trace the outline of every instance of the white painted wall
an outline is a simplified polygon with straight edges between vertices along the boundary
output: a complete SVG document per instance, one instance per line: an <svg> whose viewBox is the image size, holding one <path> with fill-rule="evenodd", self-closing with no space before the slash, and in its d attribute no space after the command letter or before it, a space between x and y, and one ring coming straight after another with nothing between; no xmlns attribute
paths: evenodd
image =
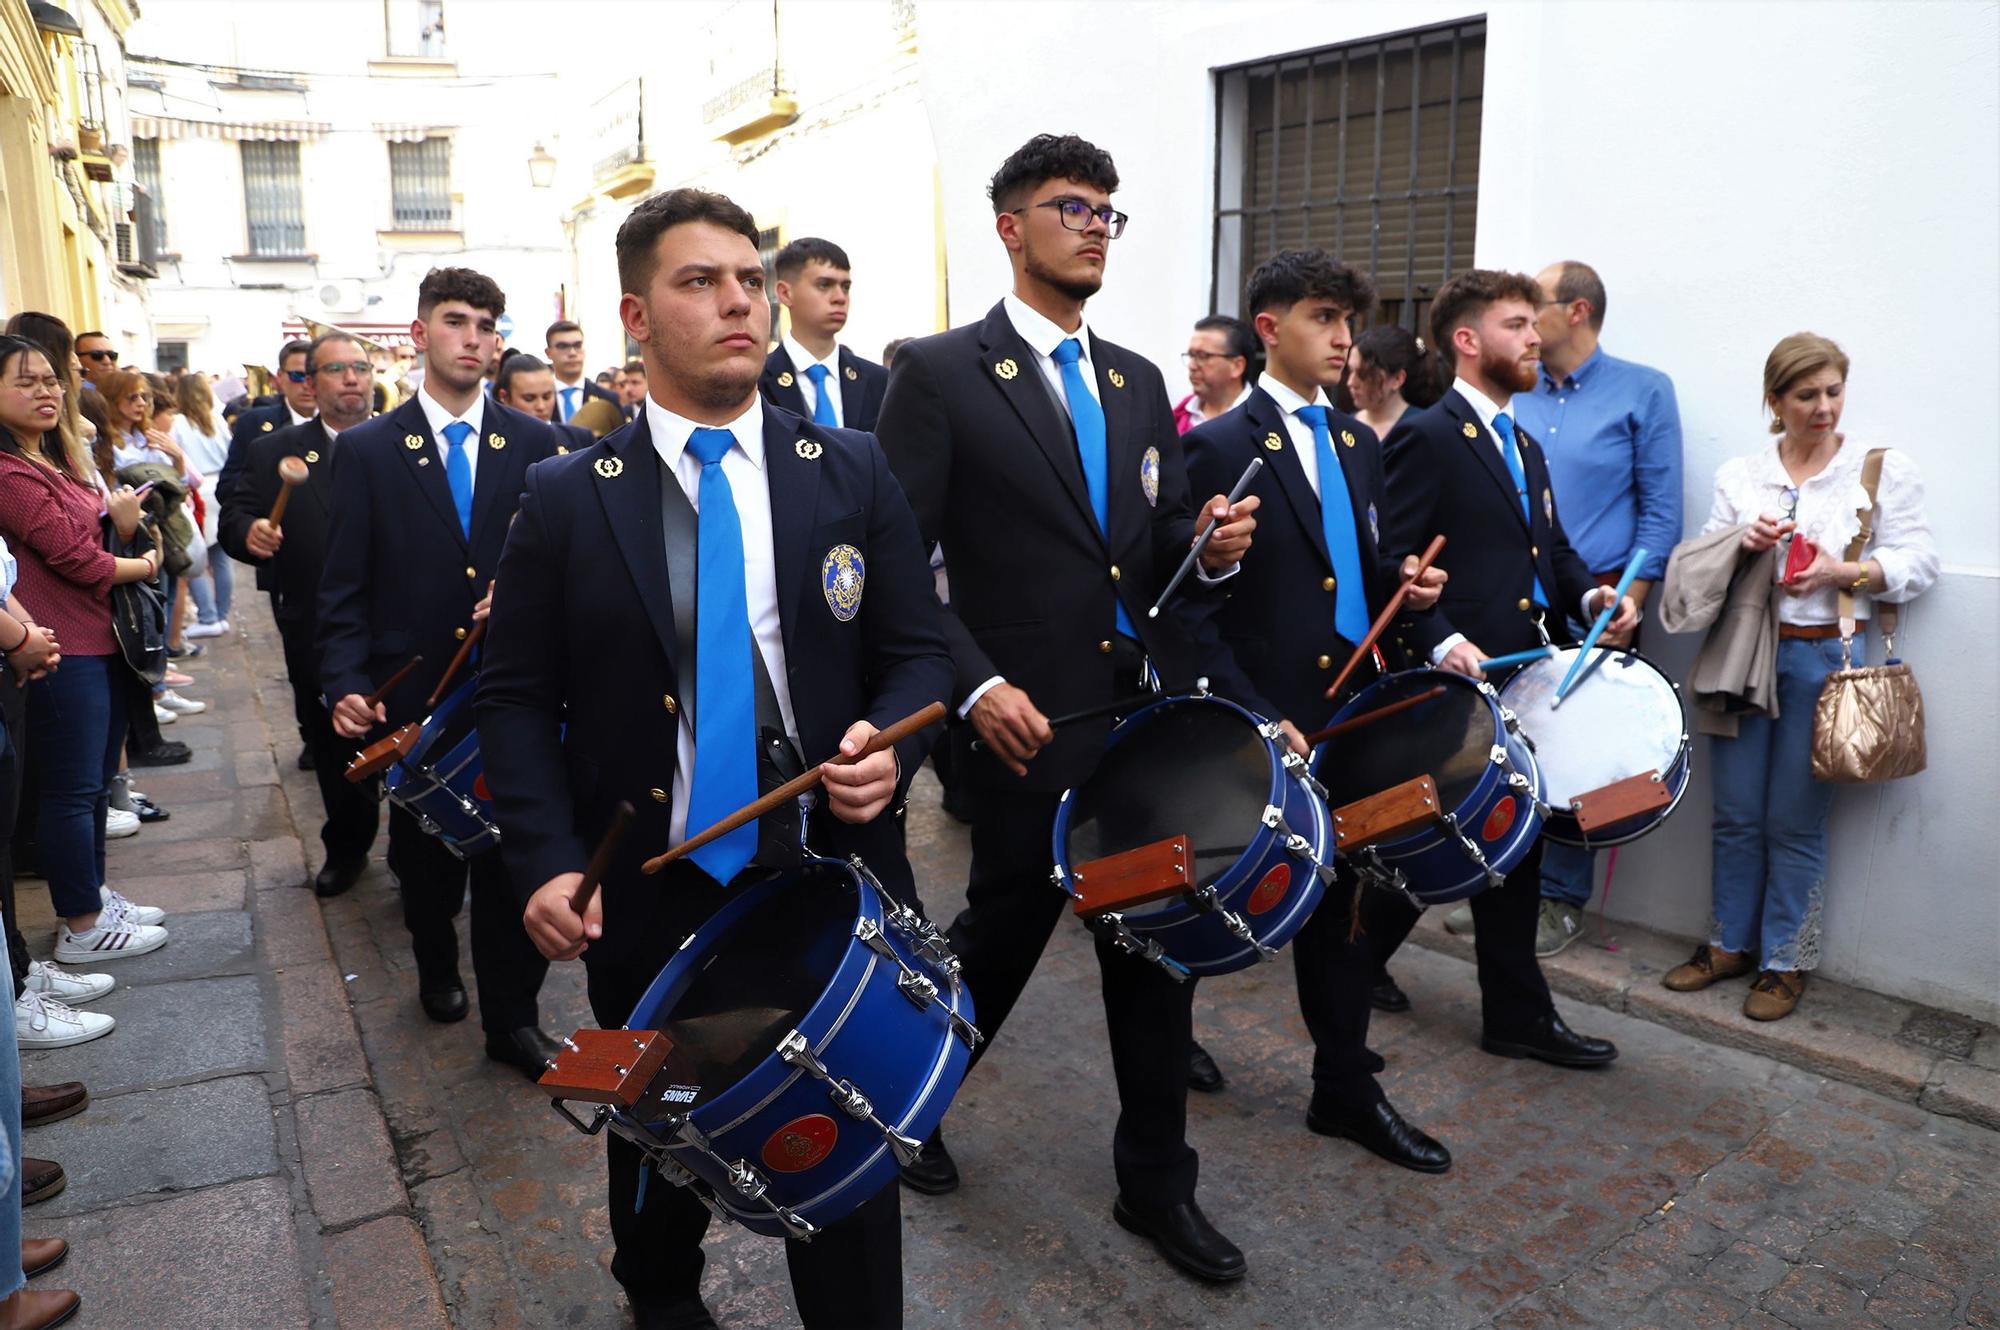
<svg viewBox="0 0 2000 1330"><path fill-rule="evenodd" d="M1684 412L1689 529L1706 513L1711 476L1723 459L1767 444L1757 409L1762 359L1777 338L1804 327L1836 337L1854 358L1847 432L1857 443L1901 446L1923 466L1947 575L1914 610L1902 646L1923 680L1930 714L1931 771L1888 788L1842 791L1835 805L1823 970L1830 977L1989 1018L2000 1018L2000 892L1989 798L2000 785L2000 461L1993 403L2000 397L1999 113L1996 8L1984 3L1884 4L1737 0L1727 3L1490 5L1477 247L1479 263L1532 271L1557 258L1584 259L1600 269L1610 294L1606 347L1672 373ZM1208 310L1214 68L1470 16L1478 10L1424 0L1401 3L1110 3L1063 6L1059 41L1043 8L932 0L919 8L922 85L941 170L954 321L975 319L1006 289L1007 269L983 190L994 167L1032 131L1078 132L1114 152L1124 182L1118 201L1134 217L1091 312L1093 326L1171 369L1191 321ZM1610 913L1692 936L1708 917L1707 754L1697 751L1697 787L1666 829L1622 853ZM1696 643L1668 641L1657 655L1683 673Z"/></svg>

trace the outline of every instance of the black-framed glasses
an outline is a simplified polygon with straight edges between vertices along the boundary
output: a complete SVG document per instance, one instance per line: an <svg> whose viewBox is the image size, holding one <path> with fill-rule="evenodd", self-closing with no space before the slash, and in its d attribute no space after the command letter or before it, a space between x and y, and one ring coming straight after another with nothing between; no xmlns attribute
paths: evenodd
<svg viewBox="0 0 2000 1330"><path fill-rule="evenodd" d="M1204 365L1211 360L1222 359L1226 360L1241 358L1232 353L1222 353L1192 350L1182 353L1181 359L1184 364L1200 364Z"/></svg>
<svg viewBox="0 0 2000 1330"><path fill-rule="evenodd" d="M92 350L79 353L81 357L115 364L119 358L119 353L114 350Z"/></svg>
<svg viewBox="0 0 2000 1330"><path fill-rule="evenodd" d="M553 351L581 351L584 345L582 339L550 342L548 348Z"/></svg>
<svg viewBox="0 0 2000 1330"><path fill-rule="evenodd" d="M1093 218L1103 223L1110 239L1121 237L1129 216L1106 205L1094 207L1081 198L1063 197L1042 202L1031 206L1038 208L1051 208L1056 210L1062 225L1068 230L1084 232ZM1018 213L1027 211L1025 207L1011 210Z"/></svg>
<svg viewBox="0 0 2000 1330"><path fill-rule="evenodd" d="M364 359L348 362L329 362L320 364L315 367L315 373L339 375L350 371L365 378L373 373L373 365Z"/></svg>

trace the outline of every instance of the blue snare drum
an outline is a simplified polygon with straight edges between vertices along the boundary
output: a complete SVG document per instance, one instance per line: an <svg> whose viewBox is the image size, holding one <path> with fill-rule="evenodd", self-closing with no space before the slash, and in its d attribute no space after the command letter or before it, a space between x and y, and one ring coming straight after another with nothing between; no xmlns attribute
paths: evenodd
<svg viewBox="0 0 2000 1330"><path fill-rule="evenodd" d="M465 681L424 720L419 736L409 753L390 766L384 775L385 796L414 815L425 832L437 836L461 860L499 845L501 832L493 820L490 792L485 784L477 730L472 728L470 703L477 679Z"/></svg>
<svg viewBox="0 0 2000 1330"><path fill-rule="evenodd" d="M1425 775L1437 786L1441 814L1436 824L1395 841L1365 847L1349 857L1362 879L1403 891L1421 906L1464 900L1497 884L1528 852L1546 817L1541 774L1534 754L1488 684L1442 670L1415 670L1383 677L1363 689L1335 714L1332 724L1443 687L1445 692L1322 745L1314 752L1312 768L1334 810Z"/></svg>
<svg viewBox="0 0 2000 1330"><path fill-rule="evenodd" d="M1200 693L1152 701L1125 718L1111 731L1106 752L1091 777L1063 795L1052 832L1056 884L1073 895L1075 866L1179 835L1188 836L1193 848L1195 890L1104 918L1114 940L1182 976L1224 974L1273 957L1309 919L1332 875L1332 829L1325 804L1312 784L1302 759L1290 753L1275 725L1222 698Z"/></svg>
<svg viewBox="0 0 2000 1330"><path fill-rule="evenodd" d="M626 1029L663 1031L676 1051L632 1111L611 1113L610 1126L639 1146L669 1182L691 1188L715 1214L768 1236L808 1238L888 1186L943 1117L967 1069L977 1039L971 997L939 932L913 911L892 902L860 863L809 856L799 868L742 890L686 940L634 1008Z"/></svg>

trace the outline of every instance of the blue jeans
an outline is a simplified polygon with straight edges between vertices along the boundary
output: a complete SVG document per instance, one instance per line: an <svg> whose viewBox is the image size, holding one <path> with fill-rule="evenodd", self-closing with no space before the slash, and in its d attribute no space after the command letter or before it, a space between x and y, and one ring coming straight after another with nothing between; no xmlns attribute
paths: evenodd
<svg viewBox="0 0 2000 1330"><path fill-rule="evenodd" d="M104 883L106 809L110 783L116 772L127 729L127 666L118 656L65 656L56 671L29 686L29 753L39 777L38 852L56 913L68 919L101 909L100 889Z"/></svg>
<svg viewBox="0 0 2000 1330"><path fill-rule="evenodd" d="M22 1090L18 1045L15 1029L11 965L0 965L6 986L7 1029L0 1033L0 1122L5 1128L0 1133L0 1192L0 1300L6 1299L26 1283L21 1264L22 1216L20 1165L22 1142L21 1098ZM0 962L6 959L5 930L0 930ZM0 749L9 744L4 728L0 726Z"/></svg>
<svg viewBox="0 0 2000 1330"><path fill-rule="evenodd" d="M1840 640L1780 640L1777 664L1778 717L1744 715L1737 736L1712 739L1713 867L1711 945L1731 952L1761 955L1761 968L1782 971L1812 970L1819 961L1820 918L1824 887L1827 818L1834 789L1811 775L1811 740L1815 705L1827 675L1842 667ZM1854 664L1863 664L1864 642L1854 641Z"/></svg>
<svg viewBox="0 0 2000 1330"><path fill-rule="evenodd" d="M1540 893L1543 898L1566 902L1581 908L1587 905L1593 893L1596 852L1544 839Z"/></svg>
<svg viewBox="0 0 2000 1330"><path fill-rule="evenodd" d="M190 581L190 593L197 615L198 623L205 625L227 619L231 604L233 589L233 570L229 559L218 543L208 546L208 573Z"/></svg>

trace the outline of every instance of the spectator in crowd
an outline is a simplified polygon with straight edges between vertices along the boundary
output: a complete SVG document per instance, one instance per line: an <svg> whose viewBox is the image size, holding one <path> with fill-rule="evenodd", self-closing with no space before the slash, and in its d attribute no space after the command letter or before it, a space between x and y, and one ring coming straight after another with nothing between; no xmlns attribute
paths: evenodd
<svg viewBox="0 0 2000 1330"><path fill-rule="evenodd" d="M81 377L71 335L66 323L52 315L33 311L21 311L7 319L4 332L23 338L41 347L64 386L62 429L66 438L83 436Z"/></svg>
<svg viewBox="0 0 2000 1330"><path fill-rule="evenodd" d="M627 421L636 418L642 408L647 392L647 375L643 361L634 360L623 366L619 374L618 385L623 410Z"/></svg>
<svg viewBox="0 0 2000 1330"><path fill-rule="evenodd" d="M883 350L881 363L885 369L889 368L896 353L903 347L915 339L910 337L901 337L893 340L886 344Z"/></svg>
<svg viewBox="0 0 2000 1330"><path fill-rule="evenodd" d="M118 369L119 354L106 334L99 331L88 331L75 337L75 353L79 361L82 377L95 385L102 376Z"/></svg>
<svg viewBox="0 0 2000 1330"><path fill-rule="evenodd" d="M1438 380L1436 358L1428 353L1421 339L1397 325L1371 327L1357 337L1350 355L1347 384L1358 418L1383 439L1408 410L1427 408L1442 395L1443 386Z"/></svg>
<svg viewBox="0 0 2000 1330"><path fill-rule="evenodd" d="M82 1299L74 1290L30 1289L26 1282L66 1260L70 1249L65 1239L48 1237L29 1239L22 1235L22 1206L52 1196L68 1183L63 1169L55 1162L22 1157L22 1130L26 1116L18 1048L12 1039L0 1039L0 1326L8 1330L45 1330L71 1319ZM0 947L12 962L13 947L0 938ZM7 748L5 733L0 731L0 748Z"/></svg>
<svg viewBox="0 0 2000 1330"><path fill-rule="evenodd" d="M1747 576L1775 589L1776 614L1755 617L1752 626L1777 635L1763 654L1775 657L1774 707L1749 705L1726 712L1697 711L1699 728L1714 735L1711 750L1713 800L1711 929L1709 939L1662 981L1670 990L1691 991L1756 970L1743 1011L1754 1020L1779 1020L1794 1010L1819 959L1831 787L1812 778L1811 758L1815 705L1827 675L1842 668L1849 650L1840 638L1841 591L1851 592L1858 628L1851 645L1854 664L1863 664L1865 626L1878 602L1903 605L1931 587L1941 570L1917 465L1902 451L1885 449L1873 503L1872 531L1858 562L1845 558L1869 504L1861 473L1869 451L1839 432L1850 360L1831 339L1800 332L1781 340L1767 358L1762 388L1776 443L1722 464L1702 536L1735 534L1736 552L1720 571L1725 587ZM1715 634L1741 631L1742 618L1720 618L1703 653L1715 646ZM1678 567L1667 597L1670 613L1682 593Z"/></svg>
<svg viewBox="0 0 2000 1330"><path fill-rule="evenodd" d="M218 477L227 460L228 439L215 415L214 398L206 375L194 371L183 376L177 387L178 416L172 432L193 470L206 477ZM185 629L186 638L220 637L230 633L228 617L234 587L230 561L217 546L216 526L220 504L212 492L203 494L200 509L200 534L207 556L207 574L190 579L190 590L196 608L198 623Z"/></svg>
<svg viewBox="0 0 2000 1330"><path fill-rule="evenodd" d="M619 402L622 410L622 399L619 395L619 369L608 369L599 372L595 377L594 382L600 387L611 393Z"/></svg>
<svg viewBox="0 0 2000 1330"><path fill-rule="evenodd" d="M1244 321L1225 315L1212 315L1198 320L1183 358L1192 392L1175 404L1173 412L1177 432L1184 435L1195 426L1226 413L1247 396L1256 376L1253 368L1260 358L1257 334Z"/></svg>
<svg viewBox="0 0 2000 1330"><path fill-rule="evenodd" d="M193 607L188 582L207 575L206 543L199 537L202 476L181 451L180 471L187 490L179 509L186 519L189 538L183 547L188 560L185 569L169 570L172 577L169 608L168 639L171 654L186 652L185 630ZM151 417L147 431L173 441L177 450L180 446L173 427L178 416L177 385L170 377L148 372L144 376L151 396ZM190 704L205 710L203 704Z"/></svg>
<svg viewBox="0 0 2000 1330"><path fill-rule="evenodd" d="M768 356L759 389L769 401L822 425L872 431L886 390L887 370L838 344L849 315L852 280L850 259L839 245L819 237L801 237L784 246L773 263L776 297L789 313L787 332Z"/></svg>
<svg viewBox="0 0 2000 1330"><path fill-rule="evenodd" d="M545 357L554 384L556 417L562 422L569 422L588 399L598 397L621 409L624 404L617 394L602 386L602 375L597 383L584 378L584 336L579 324L569 320L559 320L549 325L545 335Z"/></svg>
<svg viewBox="0 0 2000 1330"><path fill-rule="evenodd" d="M161 910L135 905L105 883L104 854L107 799L126 731L127 667L111 627L111 586L156 578L160 555L153 549L138 558L109 553L98 516L101 501L120 541L129 547L139 530L139 498L127 487L102 495L80 448L66 445L58 428L62 382L38 347L19 338L0 336L0 531L18 560L20 600L34 606L63 646L62 666L29 687L29 754L37 773L39 859L61 924L54 958L59 962L115 960L156 950L168 940Z"/></svg>
<svg viewBox="0 0 2000 1330"><path fill-rule="evenodd" d="M532 355L516 352L504 361L494 386L495 400L551 425L562 437L561 450L589 446L597 438L588 428L555 420L561 391L550 368Z"/></svg>

